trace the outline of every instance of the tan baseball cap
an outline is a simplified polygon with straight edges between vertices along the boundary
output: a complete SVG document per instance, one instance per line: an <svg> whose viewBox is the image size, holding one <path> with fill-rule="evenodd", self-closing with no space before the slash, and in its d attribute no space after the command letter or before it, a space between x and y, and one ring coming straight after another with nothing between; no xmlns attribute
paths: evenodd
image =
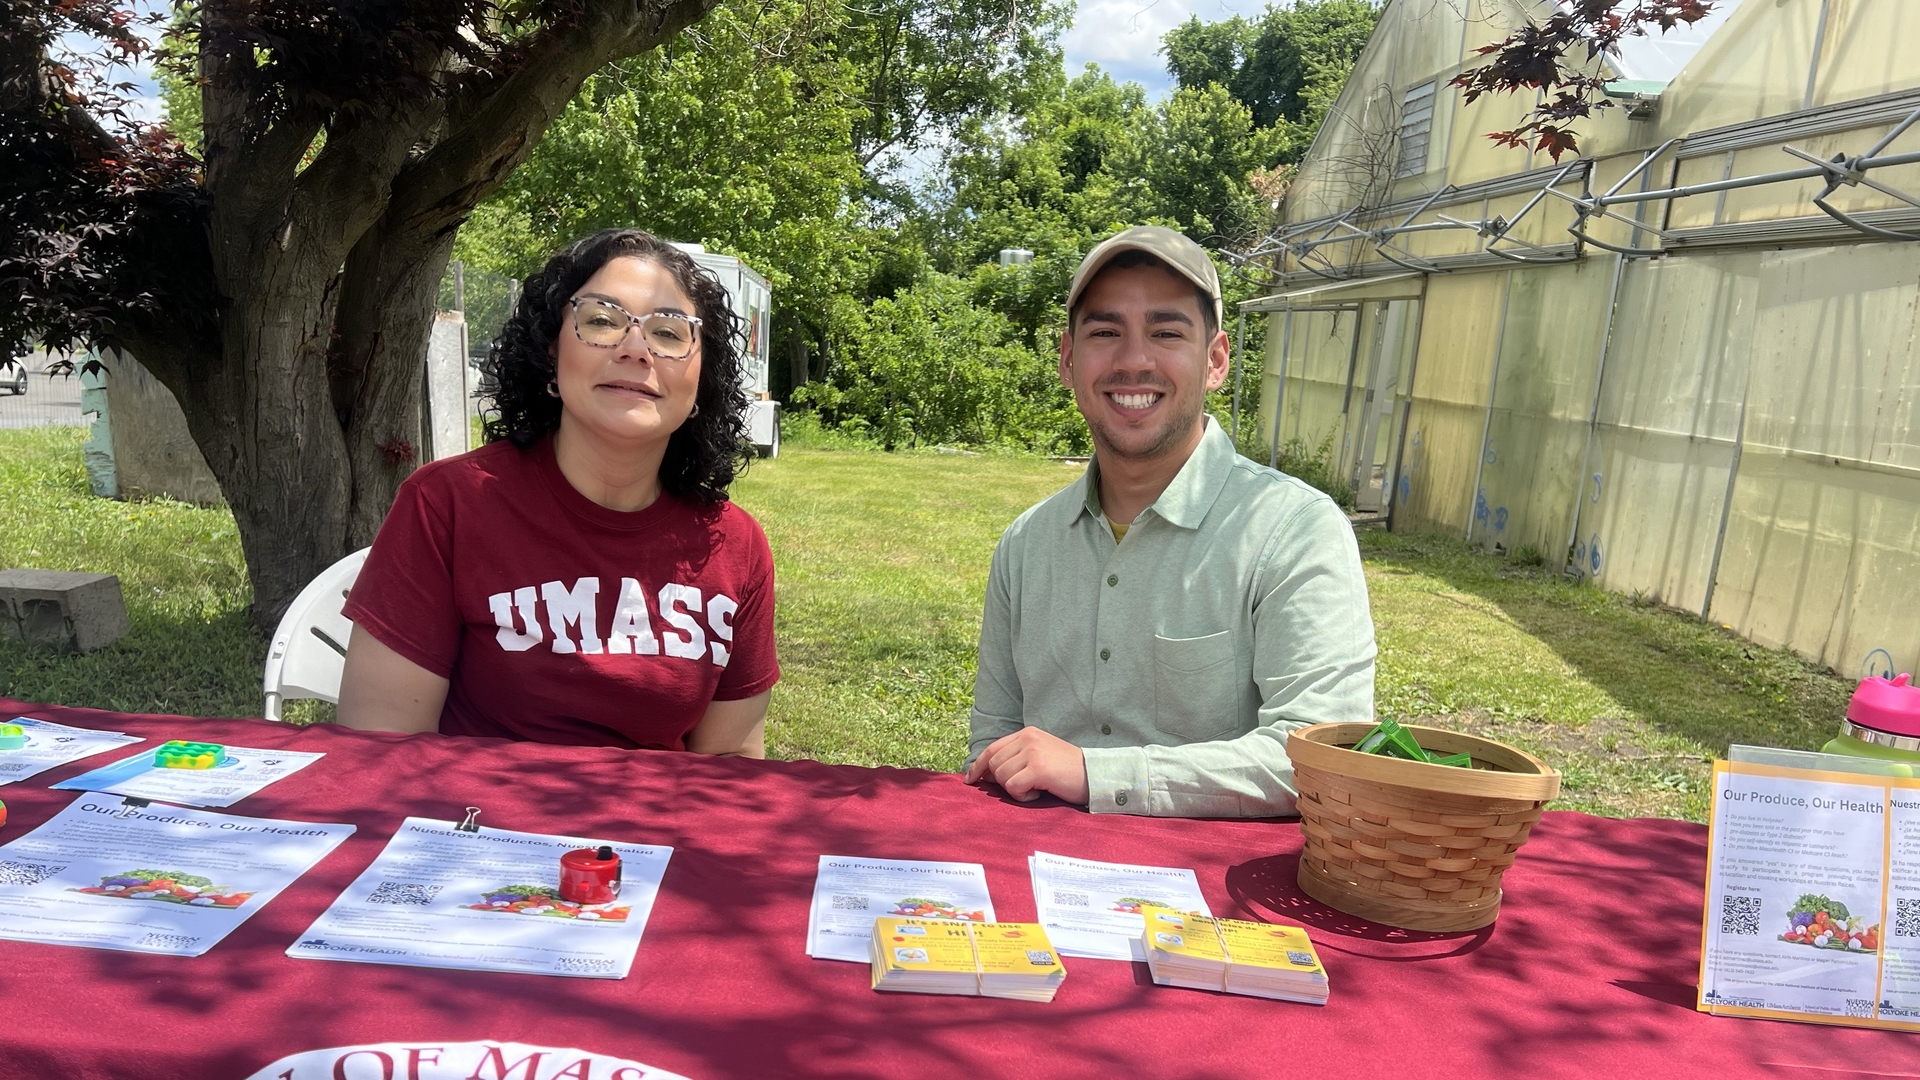
<svg viewBox="0 0 1920 1080"><path fill-rule="evenodd" d="M1119 233L1098 244L1083 260L1072 280L1067 301L1067 310L1071 312L1089 283L1107 262L1125 251L1140 251L1154 256L1191 282L1212 299L1216 327L1224 325L1221 291L1216 268L1203 248L1185 235L1175 230L1159 226L1135 226Z"/></svg>

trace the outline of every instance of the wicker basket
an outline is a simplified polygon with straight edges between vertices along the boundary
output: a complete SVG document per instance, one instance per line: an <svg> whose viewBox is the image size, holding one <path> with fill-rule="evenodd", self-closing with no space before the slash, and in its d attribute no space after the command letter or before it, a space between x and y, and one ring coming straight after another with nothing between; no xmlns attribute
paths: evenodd
<svg viewBox="0 0 1920 1080"><path fill-rule="evenodd" d="M1531 755L1482 738L1426 727L1407 727L1423 748L1440 753L1469 753L1475 765L1471 770L1361 753L1348 749L1372 728L1362 723L1327 723L1290 732L1287 751L1293 763L1304 844L1297 881L1306 894L1342 912L1387 925L1423 931L1461 931L1484 927L1496 919L1502 898L1501 880L1546 804L1558 794L1561 774Z"/></svg>

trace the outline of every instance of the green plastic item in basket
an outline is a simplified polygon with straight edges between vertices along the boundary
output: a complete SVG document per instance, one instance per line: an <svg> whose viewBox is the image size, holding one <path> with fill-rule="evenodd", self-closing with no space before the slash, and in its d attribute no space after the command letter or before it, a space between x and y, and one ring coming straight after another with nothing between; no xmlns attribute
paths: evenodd
<svg viewBox="0 0 1920 1080"><path fill-rule="evenodd" d="M1441 756L1433 754L1420 746L1411 733L1391 718L1380 722L1352 747L1355 751L1417 762L1465 768L1472 768L1470 755L1462 753Z"/></svg>

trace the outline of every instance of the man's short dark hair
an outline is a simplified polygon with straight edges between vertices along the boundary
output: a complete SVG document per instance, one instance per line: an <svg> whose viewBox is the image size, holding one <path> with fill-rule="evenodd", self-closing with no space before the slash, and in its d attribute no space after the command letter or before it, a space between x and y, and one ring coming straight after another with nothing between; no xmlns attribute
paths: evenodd
<svg viewBox="0 0 1920 1080"><path fill-rule="evenodd" d="M1219 328L1215 315L1214 298L1202 288L1156 255L1136 249L1123 251L1100 266L1080 291L1080 297L1069 311L1069 333L1074 328L1080 308L1096 282L1111 270L1144 267L1154 267L1160 269L1179 280L1190 284L1201 312L1205 338L1209 341Z"/></svg>

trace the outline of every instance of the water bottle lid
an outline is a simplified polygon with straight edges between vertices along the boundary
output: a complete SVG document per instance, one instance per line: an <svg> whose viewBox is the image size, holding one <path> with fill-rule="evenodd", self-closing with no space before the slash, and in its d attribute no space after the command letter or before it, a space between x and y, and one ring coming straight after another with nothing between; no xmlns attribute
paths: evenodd
<svg viewBox="0 0 1920 1080"><path fill-rule="evenodd" d="M1910 673L1901 673L1891 680L1875 676L1863 679L1854 693L1846 713L1847 719L1864 727L1899 735L1920 737L1920 686L1912 686Z"/></svg>

